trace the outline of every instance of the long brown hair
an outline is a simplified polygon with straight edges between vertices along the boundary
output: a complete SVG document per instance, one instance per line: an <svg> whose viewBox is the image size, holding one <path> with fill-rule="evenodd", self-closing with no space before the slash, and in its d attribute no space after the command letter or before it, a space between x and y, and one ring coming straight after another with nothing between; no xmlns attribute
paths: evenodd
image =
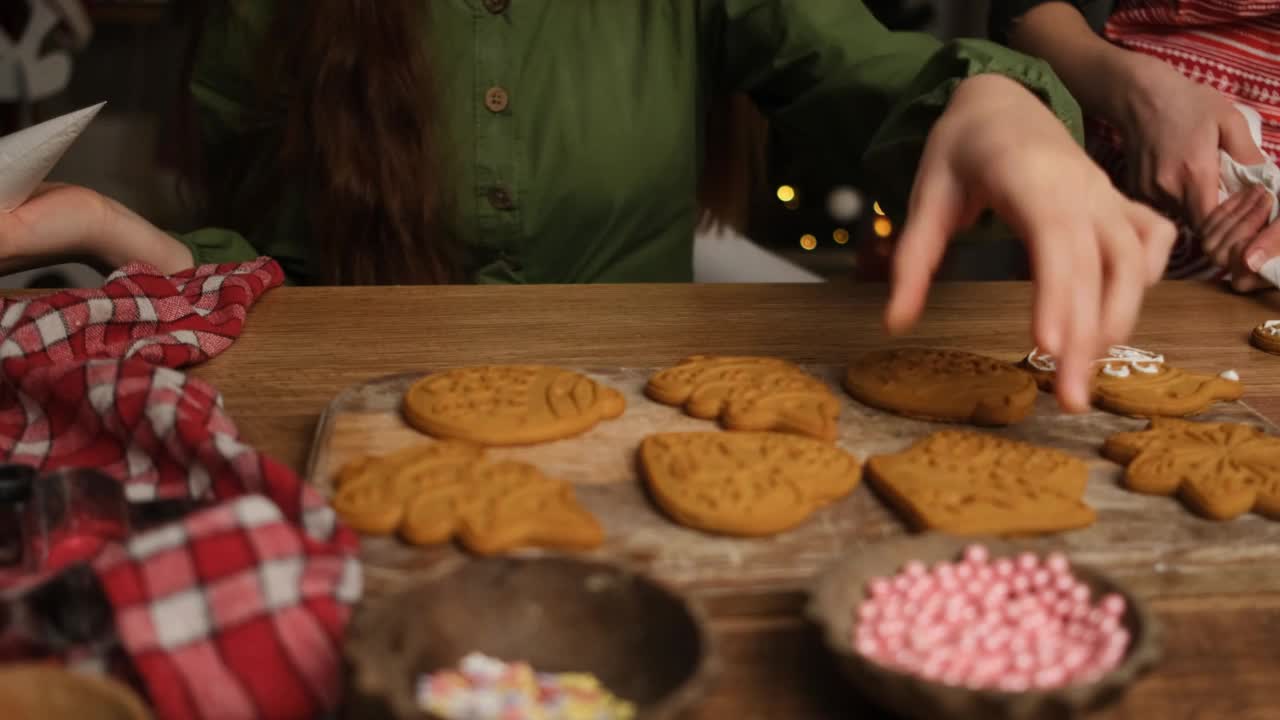
<svg viewBox="0 0 1280 720"><path fill-rule="evenodd" d="M317 281L333 284L439 283L455 279L458 271L438 143L432 142L439 116L430 68L421 34L429 18L428 4L417 0L329 0L280 3L290 11L277 13L270 38L292 40L268 46L264 77L269 79L268 93L288 87L281 157L282 165L305 178Z"/></svg>
<svg viewBox="0 0 1280 720"><path fill-rule="evenodd" d="M327 0L315 2L279 1L260 63L259 124L267 129L260 140L238 150L242 158L219 158L228 177L208 179L209 213L230 219L237 229L255 228L273 208L283 187L301 181L309 219L312 281L328 284L432 284L459 280L462 253L451 225L454 206L443 177L450 160L434 140L448 135L440 126L432 70L423 36L430 21L428 4L417 0ZM707 125L707 154L699 196L704 221L722 221L742 230L748 218L748 193L762 173L763 120L744 97L724 97L713 102ZM230 193L220 191L242 179L247 167L262 165L261 154L272 146L278 148L270 180L253 192L227 203ZM192 52L203 22L198 12Z"/></svg>
<svg viewBox="0 0 1280 720"><path fill-rule="evenodd" d="M706 146L703 171L698 185L698 199L701 212L699 225L703 230L722 223L745 234L751 222L752 202L765 179L767 163L768 123L749 97L741 93L712 98L705 121Z"/></svg>

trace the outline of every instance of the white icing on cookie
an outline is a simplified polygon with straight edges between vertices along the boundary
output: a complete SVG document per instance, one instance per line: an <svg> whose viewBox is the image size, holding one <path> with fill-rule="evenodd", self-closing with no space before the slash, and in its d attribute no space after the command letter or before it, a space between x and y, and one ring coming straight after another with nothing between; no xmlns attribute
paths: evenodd
<svg viewBox="0 0 1280 720"><path fill-rule="evenodd" d="M1026 363L1035 369L1045 372L1056 372L1056 363L1052 355L1040 352L1036 346L1026 357Z"/></svg>
<svg viewBox="0 0 1280 720"><path fill-rule="evenodd" d="M1165 356L1129 346L1111 346L1108 351L1108 357L1096 359L1094 364L1102 364L1102 372L1110 376L1120 378L1128 377L1134 371L1145 374L1154 374L1159 372L1160 367L1165 361ZM1056 372L1056 362L1053 356L1040 352L1037 346L1026 357L1027 364L1033 368L1045 372ZM1280 334L1280 321L1276 321L1278 326L1275 334Z"/></svg>
<svg viewBox="0 0 1280 720"><path fill-rule="evenodd" d="M1159 366L1164 363L1165 356L1129 346L1112 346L1109 350L1110 357L1101 361L1108 363L1116 361L1123 361L1128 366L1140 373L1149 374L1159 373Z"/></svg>
<svg viewBox="0 0 1280 720"><path fill-rule="evenodd" d="M1221 378L1229 381L1238 382L1240 381L1240 376L1235 370L1229 369L1219 374Z"/></svg>
<svg viewBox="0 0 1280 720"><path fill-rule="evenodd" d="M1280 335L1280 320L1268 320L1263 323L1261 327L1262 328L1262 332L1268 335L1275 336Z"/></svg>
<svg viewBox="0 0 1280 720"><path fill-rule="evenodd" d="M1107 375L1118 378L1124 378L1130 376L1130 370L1127 364L1114 365L1110 363L1103 364L1102 372Z"/></svg>

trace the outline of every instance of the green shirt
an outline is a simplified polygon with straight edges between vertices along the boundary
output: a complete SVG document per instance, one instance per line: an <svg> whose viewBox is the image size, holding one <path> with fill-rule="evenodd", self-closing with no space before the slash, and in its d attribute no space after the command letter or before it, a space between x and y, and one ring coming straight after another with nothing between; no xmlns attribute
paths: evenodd
<svg viewBox="0 0 1280 720"><path fill-rule="evenodd" d="M959 80L981 72L1008 75L1037 93L1079 138L1079 108L1045 64L985 41L959 41L945 46L925 34L888 32L857 0L431 0L430 51L436 63L444 131L458 203L457 229L475 263L474 281L496 283L656 282L691 280L697 185L703 154L703 113L709 97L734 90L751 94L791 152L816 152L850 168L851 177L901 211L925 137ZM248 136L248 109L254 98L253 65L276 3L271 0L231 0L213 5L190 85L200 116L205 157L214 161ZM287 190L266 221L253 228L208 228L180 236L200 263L236 261L269 254L281 262L291 282L307 282L309 257L307 223L299 191ZM505 108L495 111L485 99L493 87L505 91ZM250 166L238 187L250 194L260 173ZM264 150L261 166L274 161Z"/></svg>

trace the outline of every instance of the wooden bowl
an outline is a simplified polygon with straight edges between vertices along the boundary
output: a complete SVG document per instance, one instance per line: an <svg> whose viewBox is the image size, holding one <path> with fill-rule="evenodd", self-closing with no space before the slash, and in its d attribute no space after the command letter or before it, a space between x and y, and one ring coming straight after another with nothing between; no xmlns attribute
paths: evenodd
<svg viewBox="0 0 1280 720"><path fill-rule="evenodd" d="M71 672L60 667L46 664L14 664L0 667L0 716L8 720L80 720L85 717L100 720L151 720L152 715L138 696L122 684L106 677Z"/></svg>
<svg viewBox="0 0 1280 720"><path fill-rule="evenodd" d="M822 629L826 647L834 654L843 674L864 696L906 718L922 720L1052 720L1077 717L1119 698L1131 683L1156 663L1160 654L1160 630L1152 614L1136 596L1102 574L1087 567L1072 565L1072 573L1091 588L1093 596L1114 592L1123 596L1127 607L1121 623L1130 632L1130 648L1119 665L1094 683L1018 693L952 687L887 668L857 653L852 644L857 622L857 613L871 578L895 575L908 561L919 560L927 564L958 559L967 545L979 543L987 547L992 557L1009 557L1028 549L1015 543L992 539L958 538L940 535L924 535L869 544L834 564L813 584L807 613Z"/></svg>
<svg viewBox="0 0 1280 720"><path fill-rule="evenodd" d="M351 667L345 717L415 720L432 717L418 707L414 693L421 674L455 667L467 653L481 652L506 661L526 660L539 672L579 671L593 673L612 693L635 704L638 717L648 720L676 719L699 699L712 671L713 655L709 633L699 607L657 582L614 565L566 557L480 559L465 563L455 571L372 602L358 613L347 632L346 655Z"/></svg>

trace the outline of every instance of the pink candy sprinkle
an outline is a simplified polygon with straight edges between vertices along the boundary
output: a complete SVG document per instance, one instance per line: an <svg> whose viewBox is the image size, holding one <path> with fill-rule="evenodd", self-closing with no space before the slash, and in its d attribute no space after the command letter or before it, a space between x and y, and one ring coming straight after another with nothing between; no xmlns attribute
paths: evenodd
<svg viewBox="0 0 1280 720"><path fill-rule="evenodd" d="M1071 591L1071 599L1075 602L1079 604L1087 603L1090 593L1089 588L1082 584L1076 584Z"/></svg>
<svg viewBox="0 0 1280 720"><path fill-rule="evenodd" d="M1126 604L1123 597L1117 594L1112 593L1103 597L1101 604L1102 609L1109 615L1117 618L1123 615L1126 608Z"/></svg>
<svg viewBox="0 0 1280 720"><path fill-rule="evenodd" d="M971 544L957 563L938 563L931 568L914 560L897 575L868 582L868 596L855 613L859 623L851 640L857 652L878 663L948 685L1013 692L1060 687L1089 681L1114 668L1127 654L1130 639L1121 622L1127 608L1123 596L1111 593L1092 603L1089 587L1075 578L1064 555L1055 552L1042 559L1029 552L1015 558L992 558L986 547Z"/></svg>
<svg viewBox="0 0 1280 720"><path fill-rule="evenodd" d="M965 560L975 565L984 565L988 562L989 556L989 552L985 546L975 544L969 546L965 549L964 556Z"/></svg>
<svg viewBox="0 0 1280 720"><path fill-rule="evenodd" d="M1030 590L1031 582L1029 578L1024 574L1016 574L1012 579L1014 592L1020 594L1025 594Z"/></svg>
<svg viewBox="0 0 1280 720"><path fill-rule="evenodd" d="M1054 575L1063 575L1069 572L1069 563L1065 555L1059 552L1053 552L1048 555L1046 559L1045 565Z"/></svg>

